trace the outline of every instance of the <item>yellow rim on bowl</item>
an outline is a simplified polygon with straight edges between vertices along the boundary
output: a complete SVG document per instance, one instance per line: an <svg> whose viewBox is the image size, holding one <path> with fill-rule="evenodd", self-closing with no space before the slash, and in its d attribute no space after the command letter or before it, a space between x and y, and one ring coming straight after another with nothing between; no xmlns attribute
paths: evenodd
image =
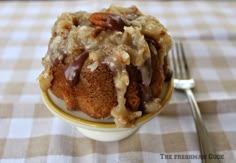
<svg viewBox="0 0 236 163"><path fill-rule="evenodd" d="M57 115L61 118L69 122L71 122L75 124L78 124L92 127L101 128L116 128L116 126L114 122L97 122L91 121L74 116L64 111L53 102L50 97L47 91L44 91L41 89L42 98L45 104L50 111ZM173 88L173 80L172 80L168 82L167 81L166 90L163 96L160 100L161 109L159 111L145 114L138 118L136 122L137 125L140 124L144 123L151 119L155 116L162 110L165 105L170 99L172 94Z"/></svg>

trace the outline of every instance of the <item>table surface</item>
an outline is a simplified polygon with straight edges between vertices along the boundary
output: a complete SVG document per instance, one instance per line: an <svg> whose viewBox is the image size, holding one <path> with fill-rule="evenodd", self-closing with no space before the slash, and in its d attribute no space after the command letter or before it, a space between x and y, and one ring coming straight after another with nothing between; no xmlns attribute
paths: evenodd
<svg viewBox="0 0 236 163"><path fill-rule="evenodd" d="M65 11L73 11L84 10L90 12L96 11L109 6L109 1L84 1L52 2L41 1L31 2L1 1L0 20L0 126L0 162L56 162L122 162L145 162L149 163L156 162L192 162L196 163L201 162L199 158L199 146L195 127L186 97L183 93L175 91L171 100L162 113L144 125L133 135L128 138L118 142L111 142L107 143L95 141L85 137L74 127L53 116L46 108L41 99L37 77L42 70L41 59L47 51L47 46L51 33L51 28L59 14ZM172 1L163 2L153 1L112 1L112 3L124 6L137 5L143 13L155 16L164 24L175 39L183 39L184 47L193 76L196 80L197 84L194 92L201 110L203 119L215 145L222 162L236 162L236 88L235 84L236 74L236 9L236 2Z"/></svg>

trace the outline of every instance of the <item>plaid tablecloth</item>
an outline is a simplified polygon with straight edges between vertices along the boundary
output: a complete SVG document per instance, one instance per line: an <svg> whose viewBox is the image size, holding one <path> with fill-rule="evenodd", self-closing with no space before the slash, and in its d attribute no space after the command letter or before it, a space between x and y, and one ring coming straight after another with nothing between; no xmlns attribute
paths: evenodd
<svg viewBox="0 0 236 163"><path fill-rule="evenodd" d="M52 25L59 14L64 11L70 11L85 10L91 12L109 6L109 1L70 1L34 2L0 1L0 8L0 162L82 162L135 163L143 162L147 163L162 162L192 162L196 163L201 162L199 158L199 147L195 127L186 97L182 92L174 92L171 102L162 113L140 128L137 133L122 141L105 143L95 141L85 137L74 127L53 116L45 107L40 96L39 86L37 80L38 74L42 71L41 58L45 55ZM163 2L153 1L112 1L112 3L127 6L134 4L138 6L143 13L156 16L167 27L174 38L184 39L184 46L193 76L196 80L197 85L194 91L202 113L204 121L214 142L221 161L227 163L236 161L236 55L236 2L206 2L202 1L198 2L174 1Z"/></svg>

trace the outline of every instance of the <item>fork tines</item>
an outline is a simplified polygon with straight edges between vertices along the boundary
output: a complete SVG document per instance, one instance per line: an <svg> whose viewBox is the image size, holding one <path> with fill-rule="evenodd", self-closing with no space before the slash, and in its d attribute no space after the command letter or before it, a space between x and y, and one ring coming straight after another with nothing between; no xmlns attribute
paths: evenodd
<svg viewBox="0 0 236 163"><path fill-rule="evenodd" d="M182 42L180 41L174 41L172 51L171 49L170 62L173 71L174 77L174 78L183 79L189 79L190 77L189 69L188 66L187 61L185 55L184 47Z"/></svg>

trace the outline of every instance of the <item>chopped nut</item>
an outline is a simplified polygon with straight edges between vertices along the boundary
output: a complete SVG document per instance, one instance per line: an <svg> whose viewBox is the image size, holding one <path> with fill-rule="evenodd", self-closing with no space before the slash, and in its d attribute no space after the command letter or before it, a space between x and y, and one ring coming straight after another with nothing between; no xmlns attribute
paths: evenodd
<svg viewBox="0 0 236 163"><path fill-rule="evenodd" d="M128 53L127 52L123 52L121 55L121 62L126 63L124 64L129 65L130 63L130 57Z"/></svg>
<svg viewBox="0 0 236 163"><path fill-rule="evenodd" d="M118 15L109 13L102 12L99 12L91 14L90 18L89 16L89 21L94 24L102 27L108 28L114 30L123 31L123 27L128 25L124 22L124 18Z"/></svg>

